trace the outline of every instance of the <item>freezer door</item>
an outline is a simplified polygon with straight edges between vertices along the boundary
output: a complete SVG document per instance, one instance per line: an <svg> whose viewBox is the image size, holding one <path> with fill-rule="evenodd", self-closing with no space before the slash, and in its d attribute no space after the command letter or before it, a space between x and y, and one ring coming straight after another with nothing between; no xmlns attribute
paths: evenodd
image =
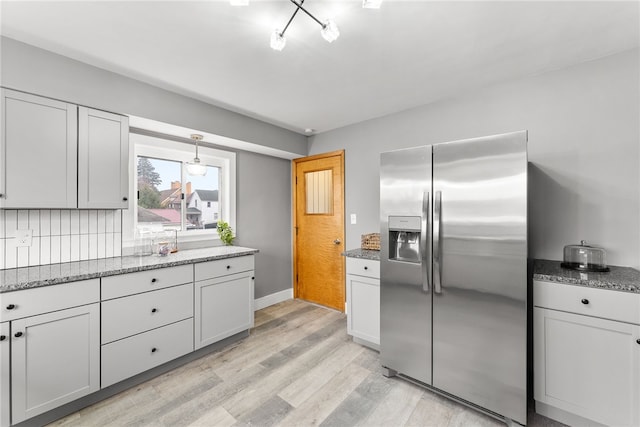
<svg viewBox="0 0 640 427"><path fill-rule="evenodd" d="M434 145L434 233L433 360L433 386L520 423L526 424L527 308L527 131Z"/></svg>
<svg viewBox="0 0 640 427"><path fill-rule="evenodd" d="M430 226L429 209L431 198L431 146L416 148L385 153L381 154L380 182L381 246L381 317L380 332L382 365L427 384L431 384L431 305L432 301L430 283Z"/></svg>

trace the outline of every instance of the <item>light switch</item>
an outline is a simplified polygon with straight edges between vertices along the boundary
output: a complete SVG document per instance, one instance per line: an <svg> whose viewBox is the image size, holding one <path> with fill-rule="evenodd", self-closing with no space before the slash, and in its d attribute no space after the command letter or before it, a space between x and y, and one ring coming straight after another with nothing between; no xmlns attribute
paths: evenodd
<svg viewBox="0 0 640 427"><path fill-rule="evenodd" d="M357 220L356 222L356 214L354 213L353 212L350 216L350 222L352 225L356 224Z"/></svg>

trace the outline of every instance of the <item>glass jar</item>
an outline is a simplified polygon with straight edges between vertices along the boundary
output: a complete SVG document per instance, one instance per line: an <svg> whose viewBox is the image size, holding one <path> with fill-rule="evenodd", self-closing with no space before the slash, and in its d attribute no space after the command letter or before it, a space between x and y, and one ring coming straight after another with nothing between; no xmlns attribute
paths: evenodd
<svg viewBox="0 0 640 427"><path fill-rule="evenodd" d="M136 230L134 236L134 243L133 254L136 256L147 256L153 254L153 236L151 232L143 230Z"/></svg>
<svg viewBox="0 0 640 427"><path fill-rule="evenodd" d="M562 267L575 270L589 272L607 272L609 269L606 264L606 254L604 249L599 247L588 245L586 241L583 239L579 245L568 245L564 247Z"/></svg>

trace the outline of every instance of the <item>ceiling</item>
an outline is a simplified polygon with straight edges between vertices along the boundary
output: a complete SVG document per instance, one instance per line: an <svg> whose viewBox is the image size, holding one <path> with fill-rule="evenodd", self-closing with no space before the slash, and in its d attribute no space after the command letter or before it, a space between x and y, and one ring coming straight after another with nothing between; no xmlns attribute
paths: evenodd
<svg viewBox="0 0 640 427"><path fill-rule="evenodd" d="M385 0L379 10L363 9L360 1L305 0L304 6L319 18L333 18L340 29L341 37L330 45L319 35L320 25L300 12L286 32L287 46L277 53L268 46L271 33L276 27L283 28L296 6L288 1L252 1L249 7L231 7L227 0L206 1L1 1L1 33L5 36L302 133L309 127L317 133L426 104L498 82L558 69L639 46L640 3L636 1L493 1L413 1Z"/></svg>

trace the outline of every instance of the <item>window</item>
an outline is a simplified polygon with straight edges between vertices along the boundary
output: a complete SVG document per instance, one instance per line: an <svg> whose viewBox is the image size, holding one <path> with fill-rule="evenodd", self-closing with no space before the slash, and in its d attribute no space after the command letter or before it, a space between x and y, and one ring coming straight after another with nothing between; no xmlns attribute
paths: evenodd
<svg viewBox="0 0 640 427"><path fill-rule="evenodd" d="M158 232L165 230L177 230L181 241L217 238L216 227L220 217L235 227L235 153L200 146L199 154L200 162L207 166L207 174L203 176L189 176L186 171L186 163L192 161L195 153L194 146L145 135L131 134L130 139L133 145L135 186L132 191L137 197L135 208L125 212L125 239L132 240L135 233Z"/></svg>

